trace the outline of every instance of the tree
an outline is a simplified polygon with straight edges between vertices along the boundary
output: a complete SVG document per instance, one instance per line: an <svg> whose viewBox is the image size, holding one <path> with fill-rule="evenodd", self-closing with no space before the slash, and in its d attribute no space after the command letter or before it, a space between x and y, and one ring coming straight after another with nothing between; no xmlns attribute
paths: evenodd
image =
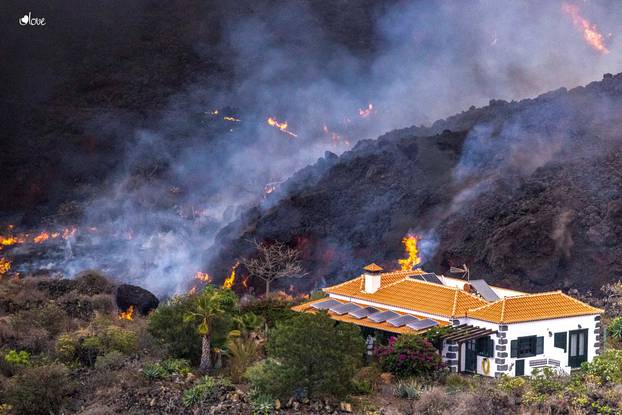
<svg viewBox="0 0 622 415"><path fill-rule="evenodd" d="M202 340L200 365L199 370L204 373L209 371L212 367L211 350L211 344L214 325L217 321L225 318L235 312L237 305L237 298L231 290L215 287L209 284L197 297L193 308L184 316L184 321L189 322L193 322L197 324L197 331Z"/></svg>
<svg viewBox="0 0 622 415"><path fill-rule="evenodd" d="M303 270L300 258L300 251L296 249L288 247L285 243L278 241L271 243L264 242L260 243L255 240L251 242L255 245L257 256L253 258L245 258L241 260L242 264L246 267L251 276L259 278L265 282L265 292L267 297L270 291L270 286L273 281L283 278L300 278L307 274Z"/></svg>
<svg viewBox="0 0 622 415"><path fill-rule="evenodd" d="M256 371L254 386L262 392L283 396L294 393L295 390L302 389L311 397L334 396L339 397L344 395L351 389L351 379L363 362L364 343L358 326L336 322L324 313L312 314L301 313L291 319L278 323L269 339L267 347L269 359L264 363L261 371Z"/></svg>

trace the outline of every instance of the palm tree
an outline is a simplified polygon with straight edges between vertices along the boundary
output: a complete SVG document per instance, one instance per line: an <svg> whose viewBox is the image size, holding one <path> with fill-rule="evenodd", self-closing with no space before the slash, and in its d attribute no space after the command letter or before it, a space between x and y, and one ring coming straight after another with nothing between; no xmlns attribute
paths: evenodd
<svg viewBox="0 0 622 415"><path fill-rule="evenodd" d="M212 368L211 349L211 341L214 320L223 318L229 313L233 312L237 302L237 298L231 290L227 289L217 288L213 286L207 286L197 297L194 310L189 312L184 318L185 321L197 321L197 333L202 337L202 350L199 371L203 373L207 372Z"/></svg>

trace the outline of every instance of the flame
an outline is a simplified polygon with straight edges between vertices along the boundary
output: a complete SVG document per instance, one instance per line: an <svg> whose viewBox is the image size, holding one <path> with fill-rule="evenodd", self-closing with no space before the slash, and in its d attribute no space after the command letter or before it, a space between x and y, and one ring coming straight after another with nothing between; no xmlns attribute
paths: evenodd
<svg viewBox="0 0 622 415"><path fill-rule="evenodd" d="M281 122L277 121L275 118L271 117L267 118L267 123L271 126L276 128L283 132L288 134L294 137L298 137L298 135L288 130L288 125L287 121Z"/></svg>
<svg viewBox="0 0 622 415"><path fill-rule="evenodd" d="M226 121L237 122L238 122L242 121L238 118L233 117L229 116L226 116L222 118Z"/></svg>
<svg viewBox="0 0 622 415"><path fill-rule="evenodd" d="M248 284L249 276L245 276L242 280L242 284L245 289L249 288L248 287Z"/></svg>
<svg viewBox="0 0 622 415"><path fill-rule="evenodd" d="M187 294L189 295L193 295L196 294L197 290L197 286L193 286L188 292Z"/></svg>
<svg viewBox="0 0 622 415"><path fill-rule="evenodd" d="M359 109L359 116L362 118L366 118L373 114L374 111L373 104L370 103L367 108L365 108Z"/></svg>
<svg viewBox="0 0 622 415"><path fill-rule="evenodd" d="M18 239L12 236L6 237L0 236L0 245L7 246L9 246L17 244L19 242Z"/></svg>
<svg viewBox="0 0 622 415"><path fill-rule="evenodd" d="M329 138L334 146L338 146L340 143L344 143L345 145L350 146L350 141L346 138L343 137L339 134L333 131L329 130L328 126L325 123L323 126L323 131Z"/></svg>
<svg viewBox="0 0 622 415"><path fill-rule="evenodd" d="M421 259L418 255L418 251L417 244L418 240L415 235L407 235L401 240L409 257L403 259L399 259L398 261L403 271L404 270L411 270L417 265L421 263Z"/></svg>
<svg viewBox="0 0 622 415"><path fill-rule="evenodd" d="M580 15L579 7L575 5L567 3L562 3L562 11L571 17L575 27L582 31L584 40L593 48L602 54L607 54L609 51L605 44L603 35L598 31L596 25L590 23L590 22Z"/></svg>
<svg viewBox="0 0 622 415"><path fill-rule="evenodd" d="M229 289L233 287L235 281L237 268L239 265L239 261L237 261L233 267L232 267L230 275L223 283L223 288L227 288Z"/></svg>
<svg viewBox="0 0 622 415"><path fill-rule="evenodd" d="M34 237L34 239L33 239L35 243L39 244L44 242L50 238L50 234L46 231L44 231Z"/></svg>
<svg viewBox="0 0 622 415"><path fill-rule="evenodd" d="M118 314L118 318L123 320L127 320L129 321L133 320L134 310L134 306L132 305L130 305L128 309L124 312L123 311Z"/></svg>
<svg viewBox="0 0 622 415"><path fill-rule="evenodd" d="M196 279L200 281L205 282L207 283L211 281L211 277L206 273L202 272L196 272L195 276L195 280Z"/></svg>
<svg viewBox="0 0 622 415"><path fill-rule="evenodd" d="M6 274L11 268L11 261L8 260L4 258L0 257L0 275Z"/></svg>

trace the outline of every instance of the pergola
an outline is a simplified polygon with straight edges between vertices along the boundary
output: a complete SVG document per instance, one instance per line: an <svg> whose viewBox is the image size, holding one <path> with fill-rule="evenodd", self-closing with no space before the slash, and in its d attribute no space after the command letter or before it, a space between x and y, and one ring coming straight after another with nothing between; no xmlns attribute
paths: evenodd
<svg viewBox="0 0 622 415"><path fill-rule="evenodd" d="M476 339L482 337L491 335L497 333L497 330L487 329L465 324L463 324L456 326L452 327L452 330L447 334L440 337L446 341L454 341L460 343L470 340Z"/></svg>

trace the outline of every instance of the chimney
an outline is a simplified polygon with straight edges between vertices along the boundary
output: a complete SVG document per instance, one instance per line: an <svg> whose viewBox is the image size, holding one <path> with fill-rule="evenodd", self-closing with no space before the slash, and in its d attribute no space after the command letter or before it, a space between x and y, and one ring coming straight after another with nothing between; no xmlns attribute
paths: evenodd
<svg viewBox="0 0 622 415"><path fill-rule="evenodd" d="M373 263L363 268L365 272L363 273L364 279L364 293L374 293L380 288L381 282L381 274L383 270L382 268L374 263Z"/></svg>

